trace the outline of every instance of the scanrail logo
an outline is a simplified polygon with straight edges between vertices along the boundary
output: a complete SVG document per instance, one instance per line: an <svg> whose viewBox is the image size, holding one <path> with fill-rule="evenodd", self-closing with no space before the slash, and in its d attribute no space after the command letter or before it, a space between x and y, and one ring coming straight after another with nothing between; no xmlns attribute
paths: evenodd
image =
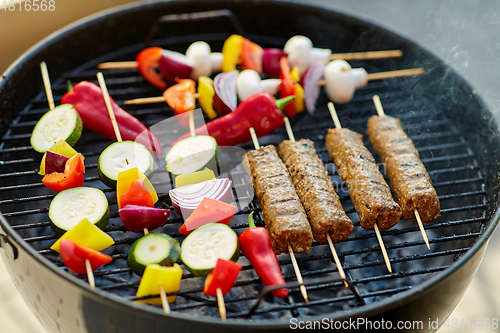
<svg viewBox="0 0 500 333"><path fill-rule="evenodd" d="M395 323L383 319L379 320L369 320L365 318L359 318L340 321L328 318L324 318L319 321L303 321L293 317L290 321L290 329L294 330L298 329L303 330L323 329L328 330L332 329L357 330L390 330L394 329L399 330L420 330L424 328L424 324L423 321L399 321Z"/></svg>

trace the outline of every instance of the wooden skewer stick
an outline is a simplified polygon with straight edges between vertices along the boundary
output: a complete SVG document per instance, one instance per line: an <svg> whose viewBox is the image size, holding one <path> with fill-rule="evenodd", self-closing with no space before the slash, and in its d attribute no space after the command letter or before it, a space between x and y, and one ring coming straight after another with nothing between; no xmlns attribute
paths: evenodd
<svg viewBox="0 0 500 333"><path fill-rule="evenodd" d="M424 74L425 72L424 68L420 67L419 68L415 68L399 70L389 71L384 72L372 73L367 74L368 81L380 80L384 79L402 77L418 75ZM325 86L327 81L325 80L321 80L316 84L319 86Z"/></svg>
<svg viewBox="0 0 500 333"><path fill-rule="evenodd" d="M193 111L189 111L189 115L188 113L189 119L189 123L190 133L191 137L192 137L196 136L194 120L194 116Z"/></svg>
<svg viewBox="0 0 500 333"><path fill-rule="evenodd" d="M146 228L144 228L143 231L146 236L149 232L150 231Z"/></svg>
<svg viewBox="0 0 500 333"><path fill-rule="evenodd" d="M330 56L330 60L335 60L339 59L346 60L369 60L374 59L395 58L400 57L404 54L401 50L397 49L398 50L392 50L370 51L361 52L339 53L335 53Z"/></svg>
<svg viewBox="0 0 500 333"><path fill-rule="evenodd" d="M164 290L163 286L160 286L160 295L162 303L163 311L164 309L165 314L170 314L170 308L166 294L165 290Z"/></svg>
<svg viewBox="0 0 500 333"><path fill-rule="evenodd" d="M92 290L93 289L95 288L95 281L94 277L93 272L90 261L87 259L86 258L85 262L87 274L89 284Z"/></svg>
<svg viewBox="0 0 500 333"><path fill-rule="evenodd" d="M49 75L46 63L42 61L40 65L42 76L43 81L50 110L53 110L55 107L51 86Z"/></svg>
<svg viewBox="0 0 500 333"><path fill-rule="evenodd" d="M342 266L338 257L338 255L336 251L330 236L328 232L327 234L327 239L336 264L338 270L341 277L345 280L346 280L346 276ZM289 119L288 117L284 117L285 127L290 141L294 142L296 141L290 124ZM346 281L344 281L344 285L348 288L348 285Z"/></svg>
<svg viewBox="0 0 500 333"><path fill-rule="evenodd" d="M379 244L381 248L385 263L390 273L392 273L392 268L385 247L385 245L382 238L378 227L377 224L374 224L374 228ZM329 102L328 105L329 110L335 124L335 127L340 129L341 127L339 119L333 104L332 102Z"/></svg>
<svg viewBox="0 0 500 333"><path fill-rule="evenodd" d="M124 101L124 104L129 104L138 105L143 104L160 103L164 103L166 102L164 97L162 96L158 96L156 97L152 97L140 98L129 100ZM199 94L197 93L196 93L192 95L196 98L199 98Z"/></svg>
<svg viewBox="0 0 500 333"><path fill-rule="evenodd" d="M98 71L97 76L100 87L102 91L106 106L110 117L115 134L118 142L122 142L122 139L117 122L115 117L113 108L112 107L108 90L102 73Z"/></svg>
<svg viewBox="0 0 500 333"><path fill-rule="evenodd" d="M304 285L303 286L303 281L301 273L296 260L295 255L292 248L290 244L288 244L288 247L289 253L292 263L296 276L298 282L299 282L300 286L300 290L305 301L306 302L308 302L308 298L307 291ZM250 132L255 149L259 149L260 145L254 129L252 126L249 131L251 131ZM287 117L285 117L285 124L287 121ZM289 122L288 122L288 126L290 126Z"/></svg>
<svg viewBox="0 0 500 333"><path fill-rule="evenodd" d="M218 306L220 315L222 321L226 321L226 309L224 299L221 288L217 288L216 290Z"/></svg>
<svg viewBox="0 0 500 333"><path fill-rule="evenodd" d="M345 60L370 60L374 59L395 58L400 57L404 54L401 50L397 49L398 50L392 50L370 51L361 52L339 53L334 53L330 56L330 60L342 59ZM98 64L98 69L120 69L137 68L138 64L136 61L123 61L119 62L106 62Z"/></svg>
<svg viewBox="0 0 500 333"><path fill-rule="evenodd" d="M428 238L425 231L424 227L417 209L415 209L414 212L415 216L423 238L425 243L429 250L430 250L430 246ZM374 103L379 117L384 117L385 115L381 101L378 95L374 95L373 97L373 101Z"/></svg>

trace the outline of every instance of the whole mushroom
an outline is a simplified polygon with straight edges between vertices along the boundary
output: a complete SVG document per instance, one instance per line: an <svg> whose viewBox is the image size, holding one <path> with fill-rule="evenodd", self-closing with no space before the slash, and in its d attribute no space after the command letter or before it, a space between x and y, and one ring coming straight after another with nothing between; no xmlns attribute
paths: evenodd
<svg viewBox="0 0 500 333"><path fill-rule="evenodd" d="M251 96L259 92L265 91L274 96L277 93L281 83L281 80L277 79L270 79L262 80L259 74L253 70L249 69L243 71L239 73L236 82L236 88L239 100L242 102Z"/></svg>
<svg viewBox="0 0 500 333"><path fill-rule="evenodd" d="M335 60L328 63L325 67L324 72L324 76L326 83L325 89L329 99L336 103L341 104L351 101L356 88L364 87L368 81L367 72L362 68L352 69L348 62L341 60Z"/></svg>
<svg viewBox="0 0 500 333"><path fill-rule="evenodd" d="M330 59L331 54L331 50L328 49L314 48L311 40L304 36L298 35L289 39L286 43L284 47L284 51L288 54L288 58L291 68L298 66L301 74L307 69L307 67L313 63L318 61L323 64L326 65Z"/></svg>

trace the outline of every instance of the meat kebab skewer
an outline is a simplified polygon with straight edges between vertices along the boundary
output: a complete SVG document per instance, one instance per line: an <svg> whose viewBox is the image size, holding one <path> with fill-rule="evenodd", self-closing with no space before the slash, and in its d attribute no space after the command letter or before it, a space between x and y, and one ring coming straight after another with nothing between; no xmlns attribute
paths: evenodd
<svg viewBox="0 0 500 333"><path fill-rule="evenodd" d="M337 242L346 239L352 233L353 229L352 221L348 217L343 208L325 167L318 155L315 149L314 142L305 138L296 142L288 117L284 117L285 121L285 125L289 139L282 142L279 146L278 153L288 169L296 191L299 197L308 217L314 237L320 243L328 243L338 270L339 274L344 281L345 286L348 287L346 276L337 253L334 246L331 235L333 235L333 240Z"/></svg>
<svg viewBox="0 0 500 333"><path fill-rule="evenodd" d="M366 230L374 229L382 251L387 268L392 273L391 265L379 229L386 230L397 224L401 216L401 208L392 198L391 191L380 171L372 155L364 145L360 134L341 127L332 102L328 106L336 127L328 130L326 145L329 153L336 167L340 177L348 186L350 197L359 216L361 225Z"/></svg>
<svg viewBox="0 0 500 333"><path fill-rule="evenodd" d="M252 140L256 149L247 153L254 190L262 210L263 217L272 240L274 251L278 254L288 251L290 256L300 289L305 301L308 302L307 290L303 284L303 280L294 253L307 251L312 246L313 236L310 225L303 207L296 193L286 167L278 155L276 148L272 145L260 147L254 129L250 128Z"/></svg>
<svg viewBox="0 0 500 333"><path fill-rule="evenodd" d="M430 222L436 219L440 214L440 203L435 189L425 167L419 158L419 154L412 141L404 131L398 118L386 116L379 98L376 94L373 99L378 115L371 116L367 124L370 141L386 166L387 174L397 199L402 209L402 218L417 222L426 245L430 249L429 241L422 223Z"/></svg>

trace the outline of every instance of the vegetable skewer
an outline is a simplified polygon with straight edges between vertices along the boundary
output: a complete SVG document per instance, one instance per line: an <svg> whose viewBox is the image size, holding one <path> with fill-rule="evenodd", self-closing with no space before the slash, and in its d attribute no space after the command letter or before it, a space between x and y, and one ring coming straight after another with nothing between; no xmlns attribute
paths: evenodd
<svg viewBox="0 0 500 333"><path fill-rule="evenodd" d="M329 229L321 231L326 231L326 238L333 256L335 262L340 276L344 280L344 284L346 288L348 288L347 279L339 258L335 248L332 241L330 234L331 230L335 228L335 221L331 220L329 225ZM340 206L339 212L344 214L338 214L341 216L330 215L329 218L337 217L340 223L350 223L349 235L353 230L352 223L343 210ZM285 126L289 139L292 143L296 142L288 117L284 117ZM299 196L305 208L306 201L304 200L304 196ZM320 229L325 227L324 222L322 225L320 221L317 224ZM309 220L314 231L312 220L313 218L312 216L308 216ZM284 161L287 166L288 166L283 158L284 156L281 149L279 151L281 157ZM325 205L330 206L335 206L333 203L329 202ZM314 234L316 239L320 236ZM297 191L297 185L295 182L294 184ZM331 193L332 196L337 194ZM291 170L289 169L290 173L292 174ZM340 205L339 201L338 204ZM338 202L338 196L337 199Z"/></svg>
<svg viewBox="0 0 500 333"><path fill-rule="evenodd" d="M386 229L391 227L398 222L401 214L401 209L393 200L389 189L368 150L362 143L360 135L354 132L348 131L344 133L339 132L342 128L336 112L333 103L329 102L328 107L333 120L335 124L335 130L330 129L327 138L327 147L341 177L348 185L351 198L360 217L361 225L364 229L374 228L388 271L392 274L392 268L379 229L378 222ZM335 147L329 146L330 140L339 140L341 134L351 136L357 140L357 147L353 147L352 156L346 154L344 161L337 160L339 152L334 149ZM369 175L378 179L369 178L373 188L364 190L364 192L369 192L371 196L369 199L375 207L367 206L364 202L367 198L361 198L360 194L361 189L355 187L363 187L365 183L363 179L359 179L363 182L357 183L347 169L347 165L355 167L357 163L356 171L364 171L359 168L366 168L366 179ZM360 177L357 172L355 177ZM335 153L337 158L333 158ZM340 135L335 138L336 134Z"/></svg>
<svg viewBox="0 0 500 333"><path fill-rule="evenodd" d="M303 251L307 250L312 242L312 235L308 221L302 206L290 182L290 187L292 187L293 193L295 200L300 206L299 213L302 212L303 218L294 222L297 228L295 229L300 229L300 222L304 221L303 224L306 229L304 229L303 233L308 236L307 239L301 239L301 241L306 242L304 245L307 248L303 248L299 243L299 248ZM286 249L288 250L297 279L300 285L300 290L305 301L308 302L308 297L306 287L304 286L302 276L295 257L294 252L289 241L286 245ZM260 146L257 136L253 127L249 129L251 136L256 151L259 151L261 147ZM276 237L273 240L273 246L277 254L277 250ZM276 159L282 163L277 155L276 150L273 146L271 146L274 150L274 154L276 155ZM274 234L273 230L270 230L270 232L272 239ZM283 165L284 172L287 172L285 166ZM252 162L249 157L249 161L252 167ZM303 237L302 235L297 237ZM271 155L272 153L268 154Z"/></svg>

